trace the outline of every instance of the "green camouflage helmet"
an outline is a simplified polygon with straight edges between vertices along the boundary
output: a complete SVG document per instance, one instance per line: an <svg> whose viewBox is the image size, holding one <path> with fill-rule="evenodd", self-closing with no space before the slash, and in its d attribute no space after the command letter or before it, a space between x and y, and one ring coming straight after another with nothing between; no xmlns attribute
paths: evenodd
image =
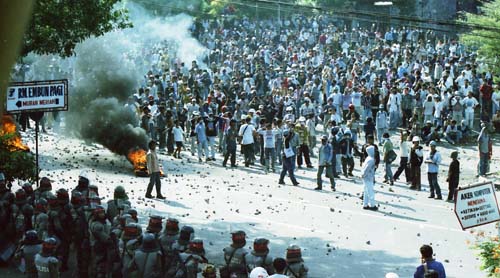
<svg viewBox="0 0 500 278"><path fill-rule="evenodd" d="M128 197L123 186L117 186L114 191L114 199L121 199L128 200Z"/></svg>

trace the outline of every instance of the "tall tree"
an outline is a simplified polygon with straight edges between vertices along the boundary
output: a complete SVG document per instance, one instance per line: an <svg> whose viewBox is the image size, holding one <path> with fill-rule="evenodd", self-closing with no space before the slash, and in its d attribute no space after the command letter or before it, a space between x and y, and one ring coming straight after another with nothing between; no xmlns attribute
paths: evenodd
<svg viewBox="0 0 500 278"><path fill-rule="evenodd" d="M21 54L23 57L32 51L38 54L58 54L62 56L71 56L76 44L92 36L98 36L117 28L126 28L132 26L128 19L128 13L126 9L114 7L121 0L82 0L78 1L70 0L36 0L34 10L29 26L24 37L24 43Z"/></svg>
<svg viewBox="0 0 500 278"><path fill-rule="evenodd" d="M463 43L470 47L477 49L478 55L484 57L486 63L491 71L498 74L500 71L500 6L500 0L496 0L489 2L485 2L483 6L479 8L479 14L465 13L465 17L459 21L471 27L471 32L464 33L460 38Z"/></svg>

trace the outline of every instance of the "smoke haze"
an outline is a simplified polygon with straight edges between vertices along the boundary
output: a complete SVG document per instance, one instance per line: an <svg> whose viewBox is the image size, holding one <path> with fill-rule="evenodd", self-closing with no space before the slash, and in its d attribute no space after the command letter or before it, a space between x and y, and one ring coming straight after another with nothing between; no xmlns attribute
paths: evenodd
<svg viewBox="0 0 500 278"><path fill-rule="evenodd" d="M68 76L70 85L69 98L69 112L65 115L67 131L84 140L101 144L115 153L126 156L130 150L136 147L140 147L146 149L148 138L144 130L139 127L139 119L124 107L126 100L137 90L144 75L150 69L149 62L145 60L145 55L151 48L163 48L165 40L169 47L169 57L189 64L193 59L201 62L207 51L198 41L191 36L189 29L194 20L189 16L182 14L167 18L153 17L141 7L133 3L126 3L134 28L112 32L97 38L91 38L78 45L75 49L76 56L65 59L54 56L41 56L31 55L27 56L27 62L32 61L31 71L26 80L38 80L64 78Z"/></svg>

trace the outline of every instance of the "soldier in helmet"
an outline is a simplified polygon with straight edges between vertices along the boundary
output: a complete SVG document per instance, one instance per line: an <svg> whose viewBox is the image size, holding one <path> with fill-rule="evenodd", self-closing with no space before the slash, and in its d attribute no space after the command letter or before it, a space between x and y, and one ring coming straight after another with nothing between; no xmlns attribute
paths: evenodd
<svg viewBox="0 0 500 278"><path fill-rule="evenodd" d="M142 247L135 251L134 257L130 263L128 269L130 271L138 271L138 277L148 277L155 278L160 277L163 272L162 267L162 256L159 245L154 234L147 233L143 235L142 243Z"/></svg>
<svg viewBox="0 0 500 278"><path fill-rule="evenodd" d="M56 258L55 253L57 242L55 238L49 237L42 244L42 251L35 256L35 265L37 270L38 278L59 278L59 260Z"/></svg>
<svg viewBox="0 0 500 278"><path fill-rule="evenodd" d="M48 235L58 240L57 254L60 258L61 262L61 272L68 270L68 265L69 249L71 242L73 224L73 220L71 212L71 205L69 202L69 196L67 190L62 188L57 190L56 195L56 201L52 200L53 205L49 203L50 206L48 214Z"/></svg>
<svg viewBox="0 0 500 278"><path fill-rule="evenodd" d="M162 223L163 217L156 215L155 215L150 216L150 217L148 225L146 229L147 233L153 233L157 238L162 229Z"/></svg>
<svg viewBox="0 0 500 278"><path fill-rule="evenodd" d="M85 201L85 205L89 204L88 203L89 195L89 187L90 183L89 174L87 170L82 170L79 175L78 180L78 185L73 189L72 194L76 192L80 192L82 195Z"/></svg>
<svg viewBox="0 0 500 278"><path fill-rule="evenodd" d="M163 251L165 259L165 270L170 268L171 261L174 255L173 244L178 240L179 236L179 223L177 219L173 218L168 218L166 222L165 228L163 234L161 235L159 240L161 248Z"/></svg>
<svg viewBox="0 0 500 278"><path fill-rule="evenodd" d="M42 177L40 180L38 190L37 188L34 192L35 200L37 200L40 198L44 198L48 200L47 195L48 193L52 191L52 187L51 182L47 177Z"/></svg>
<svg viewBox="0 0 500 278"><path fill-rule="evenodd" d="M84 209L87 201L86 199L80 191L73 191L71 199L72 209L72 216L74 220L74 228L73 238L74 246L76 253L76 257L78 273L78 278L85 278L89 277L89 261L91 252L90 248L88 219Z"/></svg>
<svg viewBox="0 0 500 278"><path fill-rule="evenodd" d="M29 230L33 229L32 221L32 217L34 213L34 209L31 205L27 203L27 197L25 191L22 189L18 189L15 194L15 200L11 210L12 216L11 214L12 219L11 221L14 225L16 235L15 238L16 242L21 239L25 232Z"/></svg>
<svg viewBox="0 0 500 278"><path fill-rule="evenodd" d="M90 229L90 240L92 251L93 262L94 264L92 268L96 271L94 277L102 278L107 277L107 267L108 251L112 246L112 242L110 234L111 227L106 217L104 207L98 206L94 209L92 218L90 222L89 231Z"/></svg>
<svg viewBox="0 0 500 278"><path fill-rule="evenodd" d="M221 268L221 276L227 276L234 275L238 278L248 278L248 271L246 263L245 258L247 251L242 248L246 245L246 235L244 231L237 231L232 233L232 243L230 246L223 249L226 266L223 271Z"/></svg>
<svg viewBox="0 0 500 278"><path fill-rule="evenodd" d="M210 264L209 264L207 265L206 265L202 273L202 276L205 278L216 278L216 269L214 265Z"/></svg>
<svg viewBox="0 0 500 278"><path fill-rule="evenodd" d="M291 278L307 278L308 269L305 265L303 260L301 256L301 249L299 246L295 245L291 245L287 248L286 255L287 266L286 268L285 275L287 275Z"/></svg>
<svg viewBox="0 0 500 278"><path fill-rule="evenodd" d="M119 246L121 255L122 263L122 273L123 277L130 276L128 272L128 267L130 263L133 259L135 252L141 246L142 242L141 235L142 237L142 229L140 225L136 223L130 223L125 226L121 239Z"/></svg>
<svg viewBox="0 0 500 278"><path fill-rule="evenodd" d="M257 267L265 268L269 275L274 273L273 266L273 258L269 254L269 247L268 249L269 240L265 238L259 238L255 239L251 253L246 253L245 260L247 264L247 268L251 270Z"/></svg>
<svg viewBox="0 0 500 278"><path fill-rule="evenodd" d="M41 198L37 200L36 199L35 203L33 219L32 218L33 227L37 233L39 238L44 241L48 236L48 213L47 215L48 207L48 203L46 199L45 198Z"/></svg>
<svg viewBox="0 0 500 278"><path fill-rule="evenodd" d="M34 191L32 185L29 183L24 183L22 186L22 188L25 192L26 193L27 203L33 206L34 206L35 197L34 195Z"/></svg>
<svg viewBox="0 0 500 278"><path fill-rule="evenodd" d="M37 278L37 270L35 264L35 257L42 249L42 242L39 238L35 230L28 230L25 234L20 246L15 256L19 259L24 259L25 263L25 272L28 278Z"/></svg>
<svg viewBox="0 0 500 278"><path fill-rule="evenodd" d="M172 249L180 253L186 251L188 247L189 242L194 238L194 229L190 226L183 226L181 229L179 237L177 241L172 244Z"/></svg>
<svg viewBox="0 0 500 278"><path fill-rule="evenodd" d="M131 207L131 205L128 199L128 197L123 186L117 186L114 191L114 197L113 199L108 201L107 204L107 213L108 219L111 223L115 217L119 214L119 209L120 205L122 207L122 211L127 209Z"/></svg>
<svg viewBox="0 0 500 278"><path fill-rule="evenodd" d="M138 223L138 218L137 216L138 214L136 209L128 209L127 214L131 215L131 217L130 221L135 222L133 223Z"/></svg>
<svg viewBox="0 0 500 278"><path fill-rule="evenodd" d="M189 244L188 249L183 253L179 253L178 256L179 256L178 263L175 270L175 277L196 278L198 273L202 271L199 267L199 263L207 263L208 261L205 257L205 251L203 245L203 241L199 239L193 239Z"/></svg>
<svg viewBox="0 0 500 278"><path fill-rule="evenodd" d="M7 184L4 174L0 172L0 227L7 227L12 226L11 219L12 212L11 212L14 201L14 195L11 191ZM4 238L11 239L14 237L15 233L14 227L9 229L0 229L0 238Z"/></svg>

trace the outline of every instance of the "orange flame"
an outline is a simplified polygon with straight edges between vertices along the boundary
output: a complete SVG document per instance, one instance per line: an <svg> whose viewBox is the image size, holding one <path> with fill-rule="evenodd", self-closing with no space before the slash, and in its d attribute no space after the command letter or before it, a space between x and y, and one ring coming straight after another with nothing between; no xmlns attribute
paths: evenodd
<svg viewBox="0 0 500 278"><path fill-rule="evenodd" d="M145 171L147 170L147 166L146 151L142 149L134 149L129 152L129 153L127 157L129 161L133 164L135 172L136 171Z"/></svg>
<svg viewBox="0 0 500 278"><path fill-rule="evenodd" d="M9 115L3 115L2 120L2 128L0 131L0 135L12 134L16 135L7 142L9 150L13 152L16 151L30 151L29 147L23 144L20 136L18 132L17 133L17 128L13 118Z"/></svg>
<svg viewBox="0 0 500 278"><path fill-rule="evenodd" d="M127 156L128 160L132 163L134 168L134 172L136 176L145 177L149 176L148 170L147 167L147 153L144 149L137 148L135 149L130 150ZM164 174L163 170L160 165L160 176L164 176Z"/></svg>

